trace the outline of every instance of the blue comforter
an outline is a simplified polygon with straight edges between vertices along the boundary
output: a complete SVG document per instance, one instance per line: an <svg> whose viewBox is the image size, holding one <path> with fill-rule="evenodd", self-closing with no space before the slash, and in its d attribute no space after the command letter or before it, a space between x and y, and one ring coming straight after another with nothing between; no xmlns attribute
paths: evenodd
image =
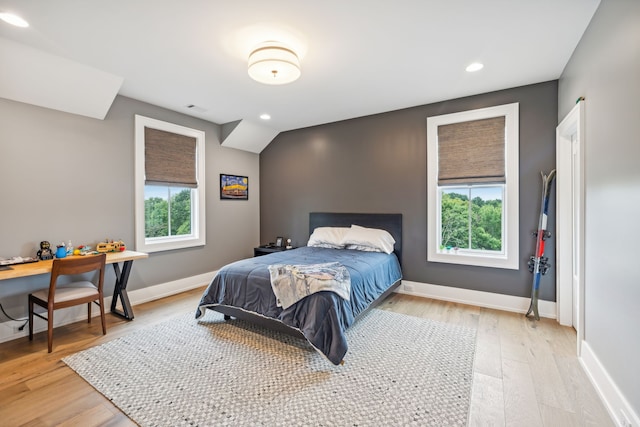
<svg viewBox="0 0 640 427"><path fill-rule="evenodd" d="M394 254L308 247L295 249L238 261L221 268L203 294L196 313L196 317L204 316L205 308L214 308L221 305L232 306L267 317L276 319L293 328L300 330L310 344L336 365L342 361L348 348L344 332L354 322L357 315L363 311L376 299L402 277L399 262ZM276 299L272 290L268 266L274 264L315 264L327 262L338 262L348 269L351 279L351 294L349 302L343 299L333 292L323 291L308 296L284 310L276 305Z"/></svg>

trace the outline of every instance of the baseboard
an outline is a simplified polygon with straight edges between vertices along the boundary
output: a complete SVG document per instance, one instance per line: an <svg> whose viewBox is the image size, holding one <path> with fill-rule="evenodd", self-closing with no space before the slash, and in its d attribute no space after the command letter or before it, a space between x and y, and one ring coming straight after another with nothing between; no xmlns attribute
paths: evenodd
<svg viewBox="0 0 640 427"><path fill-rule="evenodd" d="M525 313L529 306L529 299L493 293L456 288L403 280L397 292L407 294L483 307L521 313ZM207 284L215 276L216 271L211 272L135 290L128 293L130 301L132 305L140 304L193 289ZM86 309L83 305L57 311L54 320L54 327L76 322L84 319L86 315ZM0 326L0 343L29 335L27 326L21 331L15 330L17 322L2 322ZM542 300L539 303L539 316L550 318L556 318L556 303ZM34 332L46 331L46 325L37 320ZM105 297L105 307L110 307L112 297ZM97 310L93 310L93 314L97 316Z"/></svg>
<svg viewBox="0 0 640 427"><path fill-rule="evenodd" d="M173 295L190 290L206 285L210 282L217 272L218 271L214 271L190 277L156 285L132 291L128 293L130 301L133 305L140 304ZM111 302L111 297L109 297L109 305Z"/></svg>
<svg viewBox="0 0 640 427"><path fill-rule="evenodd" d="M206 273L156 285L128 292L129 300L133 306L183 292L203 286L209 283L216 273L216 271ZM59 310L56 310L54 318L54 328L59 326L81 321L86 319L86 306L82 305ZM0 324L0 343L28 336L28 325L25 326L23 330L16 330L22 322L7 321ZM46 330L46 322L37 318L34 322L34 333L41 332ZM104 297L104 305L107 309L111 306L112 296ZM97 307L91 311L94 317L99 315Z"/></svg>
<svg viewBox="0 0 640 427"><path fill-rule="evenodd" d="M585 372L594 386L610 415L619 427L635 426L640 426L640 417L635 411L621 392L587 342L583 341L581 345L581 355L579 359Z"/></svg>
<svg viewBox="0 0 640 427"><path fill-rule="evenodd" d="M413 295L435 299L501 310L522 313L526 313L530 304L530 299L526 298L493 293L424 283L404 280L397 293ZM539 315L542 317L556 319L556 303L551 301L539 300L538 306L539 310Z"/></svg>

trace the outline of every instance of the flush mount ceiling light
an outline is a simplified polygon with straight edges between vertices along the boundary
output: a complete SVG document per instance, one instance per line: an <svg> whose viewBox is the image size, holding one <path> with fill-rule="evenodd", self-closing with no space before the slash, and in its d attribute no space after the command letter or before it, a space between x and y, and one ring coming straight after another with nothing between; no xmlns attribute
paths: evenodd
<svg viewBox="0 0 640 427"><path fill-rule="evenodd" d="M274 85L278 85L290 83L298 79L301 73L300 66L297 54L291 49L280 43L271 41L260 44L250 53L248 61L248 73L251 78L261 83Z"/></svg>
<svg viewBox="0 0 640 427"><path fill-rule="evenodd" d="M16 15L11 13L0 13L0 19L12 25L25 28L29 26L28 22Z"/></svg>

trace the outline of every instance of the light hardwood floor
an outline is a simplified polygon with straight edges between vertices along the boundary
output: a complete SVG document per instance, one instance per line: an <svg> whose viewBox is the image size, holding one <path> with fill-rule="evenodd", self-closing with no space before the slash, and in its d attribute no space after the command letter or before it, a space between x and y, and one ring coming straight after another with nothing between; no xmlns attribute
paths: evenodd
<svg viewBox="0 0 640 427"><path fill-rule="evenodd" d="M478 328L469 426L610 426L614 425L575 356L576 338L574 329L559 326L554 320L533 321L518 314L397 294L393 294L379 308L404 314ZM191 291L134 307L136 319L130 322L108 314L108 335L102 336L98 320L89 325L83 322L56 328L54 335L54 351L47 354L46 333L38 333L31 342L24 338L0 344L0 426L129 426L136 425L60 360L67 355L111 340L180 313L194 311L203 289Z"/></svg>

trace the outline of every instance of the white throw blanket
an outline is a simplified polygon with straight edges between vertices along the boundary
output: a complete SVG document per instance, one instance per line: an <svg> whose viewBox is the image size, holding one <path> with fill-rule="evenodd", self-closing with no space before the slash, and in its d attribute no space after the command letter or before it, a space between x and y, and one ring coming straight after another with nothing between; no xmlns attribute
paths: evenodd
<svg viewBox="0 0 640 427"><path fill-rule="evenodd" d="M320 291L331 291L348 301L350 297L350 291L351 285L349 272L344 266L337 262L305 265L291 265L277 264L268 266L273 291L277 299L277 305L285 309L307 296Z"/></svg>

